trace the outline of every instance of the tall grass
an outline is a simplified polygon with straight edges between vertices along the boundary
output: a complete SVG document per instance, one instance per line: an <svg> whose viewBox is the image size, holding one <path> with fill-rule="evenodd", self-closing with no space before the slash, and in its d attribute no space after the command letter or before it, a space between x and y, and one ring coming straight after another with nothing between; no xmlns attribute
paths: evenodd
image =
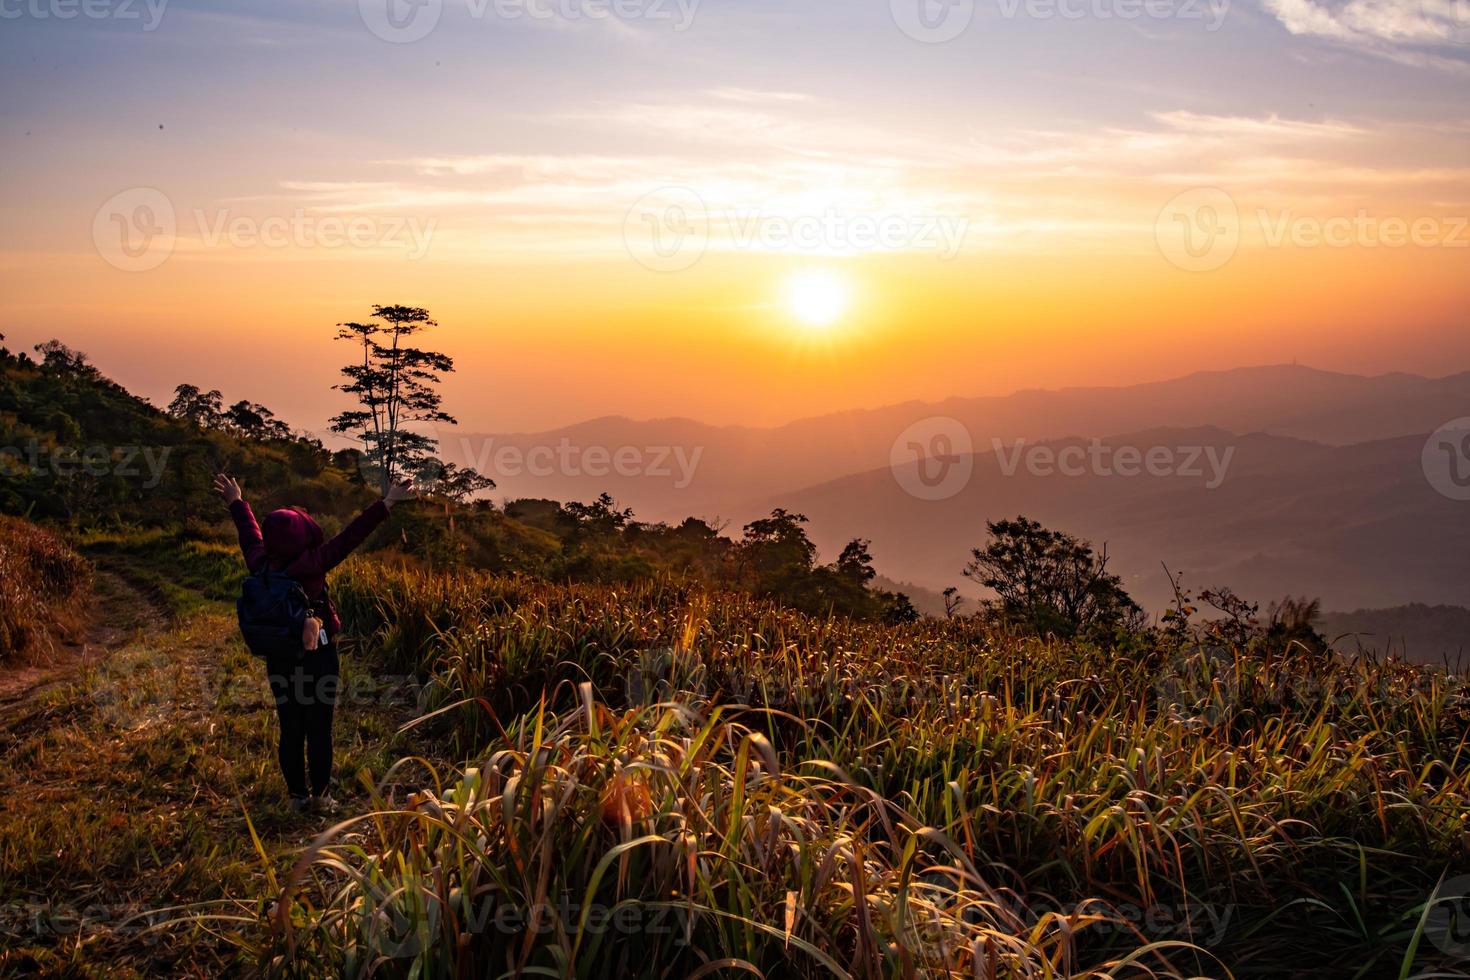
<svg viewBox="0 0 1470 980"><path fill-rule="evenodd" d="M886 627L802 616L740 595L708 595L656 582L615 590L466 575L453 579L359 563L337 588L343 610L395 669L419 672L446 756L468 760L458 771L425 775L419 795L376 797L376 813L349 822L306 854L273 922L274 962L391 975L682 975L743 970L772 974L1067 976L1104 973L1295 975L1334 966L1341 975L1398 975L1453 959L1423 933L1424 906L1441 875L1465 872L1469 701L1460 681L1397 661L1324 657L1299 648L1218 650L1137 637L1110 648L1027 639L966 621Z"/></svg>
<svg viewBox="0 0 1470 980"><path fill-rule="evenodd" d="M52 648L57 634L69 625L67 604L82 591L90 580L90 566L55 534L23 520L0 516L0 663L25 653L46 652Z"/></svg>

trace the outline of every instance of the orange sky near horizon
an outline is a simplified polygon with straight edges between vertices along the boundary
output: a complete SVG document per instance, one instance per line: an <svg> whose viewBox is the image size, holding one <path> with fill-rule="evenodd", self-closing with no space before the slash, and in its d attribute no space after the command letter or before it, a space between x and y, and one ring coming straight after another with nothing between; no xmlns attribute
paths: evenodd
<svg viewBox="0 0 1470 980"><path fill-rule="evenodd" d="M17 349L54 337L87 352L105 373L161 404L182 381L264 403L299 428L318 432L346 400L330 389L349 352L332 340L337 322L366 317L373 302L426 306L441 324L422 341L457 358L444 401L468 431L536 431L608 414L767 425L843 409L1041 387L1130 384L1209 369L1291 361L1361 374L1470 370L1470 129L1462 99L1470 52L1449 41L1455 9L1426 6L1415 34L1361 6L1334 32L1301 22L1276 0L1208 27L1180 21L1140 29L1101 17L1066 28L1037 19L986 20L942 45L904 36L882 3L838 23L772 3L706 7L686 32L648 24L451 23L412 44L385 43L358 20L354 4L312 8L265 2L249 15L211 1L168 11L152 34L113 24L19 20L0 38L1 78L18 97L0 111L10 165L0 193L0 330ZM839 287L841 313L829 324L805 323L788 295L793 276L814 268ZM617 71L592 72L584 58L594 52Z"/></svg>
<svg viewBox="0 0 1470 980"><path fill-rule="evenodd" d="M470 431L533 431L612 413L647 418L682 415L713 423L765 425L851 408L962 395L1003 394L1020 388L1128 384L1201 370L1297 360L1320 368L1372 374L1398 369L1438 376L1470 367L1470 340L1460 326L1469 293L1458 256L1263 248L1236 255L1225 269L1202 275L1158 266L1155 256L1000 255L960 259L942 266L901 255L795 261L785 257L707 257L699 275L631 274L613 262L482 269L467 263L420 269L386 287L377 262L209 260L144 277L95 269L72 300L63 300L78 272L39 269L7 290L9 343L18 348L55 336L88 352L105 372L161 404L181 381L222 389L227 397L260 400L302 428L319 429L344 400L330 388L349 351L332 340L336 322L368 316L368 301L424 303L440 322L423 343L454 355L459 369L445 381L446 404ZM831 329L812 332L783 306L783 281L799 267L827 269L850 284L850 308ZM43 311L50 326L31 326Z"/></svg>

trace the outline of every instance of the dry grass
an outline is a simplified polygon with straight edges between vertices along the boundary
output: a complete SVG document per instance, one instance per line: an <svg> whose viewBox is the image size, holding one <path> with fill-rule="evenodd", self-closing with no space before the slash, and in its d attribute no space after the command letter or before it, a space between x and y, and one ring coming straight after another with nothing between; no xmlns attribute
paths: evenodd
<svg viewBox="0 0 1470 980"><path fill-rule="evenodd" d="M44 656L54 650L56 639L75 630L77 622L74 600L85 591L90 580L90 566L55 534L23 520L0 516L0 663L12 662L22 657Z"/></svg>
<svg viewBox="0 0 1470 980"><path fill-rule="evenodd" d="M1363 976L1466 975L1424 912L1440 876L1465 872L1469 701L1461 681L1401 663L1315 657L1299 649L1195 650L1140 637L1113 649L1027 640L963 621L888 628L803 617L741 596L712 596L652 583L618 590L466 575L450 579L362 564L337 589L344 606L387 663L422 673L434 715L422 724L463 767L423 777L419 794L377 794L375 812L350 820L307 851L258 941L261 962L281 972L410 975L679 976L720 972L848 976L1317 975Z"/></svg>

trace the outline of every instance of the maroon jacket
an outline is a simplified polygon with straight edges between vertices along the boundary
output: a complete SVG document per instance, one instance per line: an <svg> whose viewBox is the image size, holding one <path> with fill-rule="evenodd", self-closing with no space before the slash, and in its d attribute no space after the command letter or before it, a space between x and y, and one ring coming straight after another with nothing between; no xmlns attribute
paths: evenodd
<svg viewBox="0 0 1470 980"><path fill-rule="evenodd" d="M263 534L248 503L238 500L230 504L230 512L235 522L244 559L251 572L258 573L267 562L272 569L284 572L300 583L330 637L340 632L341 623L330 597L325 594L325 575L340 563L388 517L389 507L381 500L366 509L333 538L324 541L321 529L311 517L299 508L276 510L267 515Z"/></svg>

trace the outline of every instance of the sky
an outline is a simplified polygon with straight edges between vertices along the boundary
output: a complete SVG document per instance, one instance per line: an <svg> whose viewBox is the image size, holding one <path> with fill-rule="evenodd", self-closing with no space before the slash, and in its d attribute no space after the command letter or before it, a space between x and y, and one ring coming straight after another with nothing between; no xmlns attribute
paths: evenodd
<svg viewBox="0 0 1470 980"><path fill-rule="evenodd" d="M535 431L609 414L764 425L842 409L1039 387L1138 383L1208 369L1290 361L1357 373L1408 371L1437 376L1470 369L1470 0L396 0L0 0L0 318L11 348L60 337L128 387L163 403L181 381L264 403L301 428L318 429L346 400L331 388L350 351L334 339L337 322L366 319L375 303L428 307L439 325L422 340L457 360L445 403L469 431Z"/></svg>

